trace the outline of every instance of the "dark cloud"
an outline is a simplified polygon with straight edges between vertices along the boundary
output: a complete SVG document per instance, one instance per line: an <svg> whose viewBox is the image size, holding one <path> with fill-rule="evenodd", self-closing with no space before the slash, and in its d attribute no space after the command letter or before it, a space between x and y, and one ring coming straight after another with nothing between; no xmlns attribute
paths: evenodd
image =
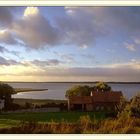
<svg viewBox="0 0 140 140"><path fill-rule="evenodd" d="M13 24L13 30L16 34L18 38L22 40L25 44L25 45L34 49L40 48L45 46L46 45L55 45L59 43L59 31L54 27L53 27L47 19L40 14L42 13L35 13L34 15L30 15L26 16L19 20L14 23Z"/></svg>
<svg viewBox="0 0 140 140"><path fill-rule="evenodd" d="M65 63L61 61L56 59L41 60L26 61L21 61L19 62L15 60L11 59L5 59L5 58L0 56L0 65L6 66L13 65L18 65L27 66L31 66L31 68L33 64L34 65L38 66L43 69L47 66L56 66L60 64ZM0 52L4 52L6 50L4 48L0 46Z"/></svg>
<svg viewBox="0 0 140 140"><path fill-rule="evenodd" d="M0 7L0 25L6 27L4 26L9 26L9 24L11 24L13 20L13 16L11 12L11 9L8 7Z"/></svg>
<svg viewBox="0 0 140 140"><path fill-rule="evenodd" d="M56 59L50 59L48 60L44 60L46 61L40 60L35 60L31 61L32 64L43 67L48 66L54 66L58 65L62 63L63 62Z"/></svg>
<svg viewBox="0 0 140 140"><path fill-rule="evenodd" d="M13 65L17 65L21 64L21 63L11 59L6 59L0 56L0 65L7 66Z"/></svg>
<svg viewBox="0 0 140 140"><path fill-rule="evenodd" d="M14 45L18 43L17 41L10 30L4 30L0 31L0 42L5 44Z"/></svg>

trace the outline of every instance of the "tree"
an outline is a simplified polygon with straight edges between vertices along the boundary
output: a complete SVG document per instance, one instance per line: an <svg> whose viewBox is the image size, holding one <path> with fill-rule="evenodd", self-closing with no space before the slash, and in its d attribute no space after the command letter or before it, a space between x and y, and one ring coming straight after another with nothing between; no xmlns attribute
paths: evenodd
<svg viewBox="0 0 140 140"><path fill-rule="evenodd" d="M107 91L111 91L111 87L107 84L104 82L100 82L96 83L96 84L93 88L94 91L103 91L101 92Z"/></svg>
<svg viewBox="0 0 140 140"><path fill-rule="evenodd" d="M138 94L131 99L130 103L126 105L126 106L120 115L120 117L125 117L123 116L132 117L140 118L140 93Z"/></svg>
<svg viewBox="0 0 140 140"><path fill-rule="evenodd" d="M128 103L127 99L123 96L120 98L120 102L119 105L117 105L116 111L117 113L118 118L125 109L128 104Z"/></svg>
<svg viewBox="0 0 140 140"><path fill-rule="evenodd" d="M67 98L71 96L89 96L91 91L91 88L88 86L83 86L77 85L67 90L65 95Z"/></svg>
<svg viewBox="0 0 140 140"><path fill-rule="evenodd" d="M0 83L0 99L4 99L5 101L5 106L4 104L5 108L5 109L9 109L12 103L11 95L14 94L16 94L15 90L9 85L5 83L1 82Z"/></svg>
<svg viewBox="0 0 140 140"><path fill-rule="evenodd" d="M130 116L136 117L140 118L140 93L138 94L132 98L132 100L130 104L130 110L129 108L130 112Z"/></svg>

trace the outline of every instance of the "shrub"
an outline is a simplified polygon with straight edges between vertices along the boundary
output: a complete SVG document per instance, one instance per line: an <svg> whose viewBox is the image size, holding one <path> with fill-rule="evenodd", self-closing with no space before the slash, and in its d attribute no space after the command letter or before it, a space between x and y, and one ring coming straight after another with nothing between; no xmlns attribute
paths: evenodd
<svg viewBox="0 0 140 140"><path fill-rule="evenodd" d="M120 117L126 117L126 116L130 117L134 117L139 118L140 116L140 94L138 94L132 98L130 103L126 105L127 106L123 109L125 110L120 113Z"/></svg>
<svg viewBox="0 0 140 140"><path fill-rule="evenodd" d="M15 90L14 89L14 88L7 84L2 82L0 82L0 99L4 99L5 101L4 109L6 110L11 109L12 100L11 97L12 94L16 94Z"/></svg>

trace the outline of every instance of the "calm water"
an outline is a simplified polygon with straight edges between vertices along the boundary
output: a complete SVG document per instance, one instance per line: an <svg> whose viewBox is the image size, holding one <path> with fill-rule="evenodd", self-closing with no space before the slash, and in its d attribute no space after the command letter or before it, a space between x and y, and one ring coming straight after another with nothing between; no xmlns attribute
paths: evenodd
<svg viewBox="0 0 140 140"><path fill-rule="evenodd" d="M13 98L22 98L39 99L65 99L65 94L66 90L75 85L86 85L93 86L94 84L74 83L7 83L9 84L15 88L37 88L39 89L43 88L47 88L49 90L45 91L39 91L29 92L19 93L15 95L13 95ZM122 91L125 97L129 98L129 99L134 95L139 92L140 92L140 84L109 84L112 88L113 90Z"/></svg>

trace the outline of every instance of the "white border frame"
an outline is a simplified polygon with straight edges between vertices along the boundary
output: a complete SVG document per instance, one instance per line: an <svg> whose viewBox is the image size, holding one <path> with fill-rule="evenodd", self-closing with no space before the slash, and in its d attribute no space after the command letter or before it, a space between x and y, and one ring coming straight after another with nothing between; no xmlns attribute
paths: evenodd
<svg viewBox="0 0 140 140"><path fill-rule="evenodd" d="M36 0L25 0L27 1L23 0L0 0L0 6L140 6L140 0L134 0L130 1L126 0L116 0L110 1L112 0L97 0L99 1L93 0L38 0L40 1Z"/></svg>
<svg viewBox="0 0 140 140"><path fill-rule="evenodd" d="M1 136L0 134L0 139L5 140L47 140L45 139L52 140L140 140L140 135L138 134L106 134L108 135L102 134L84 134L86 135L80 134L60 134L62 135L58 134L17 134L19 135L13 134L2 134Z"/></svg>
<svg viewBox="0 0 140 140"><path fill-rule="evenodd" d="M1 134L0 137L0 139L5 140L47 140L45 139L52 140L57 140L55 139L62 140L102 140L140 140L140 134L100 134L60 134ZM38 0L40 1L34 0L4 0L0 0L0 6L140 6L140 0L134 0L130 1L126 0L112 0L114 1L108 0L100 0L96 1L92 0L54 0L46 0L48 1L42 0Z"/></svg>

